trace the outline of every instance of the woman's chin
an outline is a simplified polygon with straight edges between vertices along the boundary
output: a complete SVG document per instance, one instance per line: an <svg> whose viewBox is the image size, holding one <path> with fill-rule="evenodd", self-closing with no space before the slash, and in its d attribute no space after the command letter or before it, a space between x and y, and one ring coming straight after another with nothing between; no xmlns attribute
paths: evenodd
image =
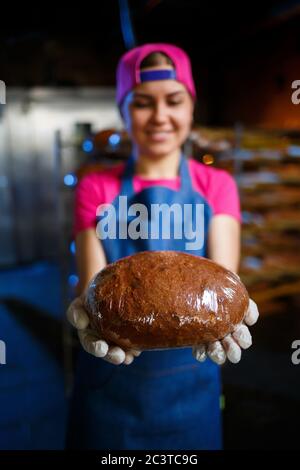
<svg viewBox="0 0 300 470"><path fill-rule="evenodd" d="M154 157L160 157L163 155L168 155L174 152L175 151L177 147L172 146L162 143L157 143L157 144L145 147L144 148L142 152L142 153L150 155Z"/></svg>

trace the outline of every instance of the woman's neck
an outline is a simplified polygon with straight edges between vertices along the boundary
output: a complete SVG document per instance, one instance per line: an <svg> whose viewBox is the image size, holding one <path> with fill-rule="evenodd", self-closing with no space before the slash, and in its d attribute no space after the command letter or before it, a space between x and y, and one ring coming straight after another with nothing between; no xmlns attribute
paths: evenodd
<svg viewBox="0 0 300 470"><path fill-rule="evenodd" d="M178 177L178 171L181 153L180 149L175 151L177 152L155 159L155 158L140 154L136 161L135 174L147 179L170 179Z"/></svg>

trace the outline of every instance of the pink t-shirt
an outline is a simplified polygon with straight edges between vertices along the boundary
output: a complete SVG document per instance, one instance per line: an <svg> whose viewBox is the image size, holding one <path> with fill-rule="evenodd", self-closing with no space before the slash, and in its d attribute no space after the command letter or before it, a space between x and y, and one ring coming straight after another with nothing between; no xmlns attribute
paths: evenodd
<svg viewBox="0 0 300 470"><path fill-rule="evenodd" d="M92 227L96 227L96 212L99 205L105 203L112 203L115 198L119 195L121 188L121 178L124 171L125 164L123 163L106 170L91 173L84 176L80 181L75 192L75 212L73 232L73 238L81 231ZM193 189L200 194L205 199L212 209L213 215L226 214L232 216L241 222L240 205L238 191L235 181L229 173L223 170L208 166L189 158L188 163ZM136 193L148 187L158 185L167 187L174 190L180 189L180 176L173 179L144 179L136 174L133 178L133 188Z"/></svg>

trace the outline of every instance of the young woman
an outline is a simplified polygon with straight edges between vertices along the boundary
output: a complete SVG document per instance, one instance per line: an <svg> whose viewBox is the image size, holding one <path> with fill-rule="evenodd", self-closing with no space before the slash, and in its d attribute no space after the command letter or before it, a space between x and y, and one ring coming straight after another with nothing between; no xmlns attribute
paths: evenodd
<svg viewBox="0 0 300 470"><path fill-rule="evenodd" d="M193 255L206 256L233 271L238 271L240 252L240 218L238 192L233 178L224 171L206 166L184 156L181 149L190 132L196 95L189 58L183 50L170 44L147 44L131 50L122 56L117 69L117 102L127 130L133 142L132 155L128 162L109 170L87 175L81 180L76 191L75 218L76 249L79 277L79 297L72 302L67 314L70 321L78 330L83 349L80 353L69 422L68 446L74 448L111 449L220 449L222 445L220 404L220 366L227 358L232 362L238 362L241 356L241 349L251 346L251 336L245 323L239 325L234 332L223 340L212 343L206 349L202 347L155 351L124 350L99 338L89 327L87 315L83 307L84 293L92 277L109 263L135 252L149 250L171 250L188 251L184 230L182 239L118 238L99 239L95 229L97 222L97 209L100 204L111 204L120 215L120 196L126 196L127 205L142 203L151 211L151 204L202 204L204 208L200 221L193 213L191 222L203 233L203 244L199 249L190 251ZM245 320L248 325L255 323L259 314L252 300ZM117 219L117 226L125 220L123 212Z"/></svg>

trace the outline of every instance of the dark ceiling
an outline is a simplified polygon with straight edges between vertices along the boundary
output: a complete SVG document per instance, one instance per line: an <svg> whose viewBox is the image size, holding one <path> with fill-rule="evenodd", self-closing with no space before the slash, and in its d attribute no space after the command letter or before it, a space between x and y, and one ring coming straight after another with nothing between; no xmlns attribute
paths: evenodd
<svg viewBox="0 0 300 470"><path fill-rule="evenodd" d="M18 5L12 4L5 13L5 21L1 20L0 49L1 78L9 85L27 86L42 85L113 85L116 64L120 54L127 50L120 22L120 5L127 2L120 0L108 0L98 2L74 3L70 6L54 7L52 3L39 4L33 7L27 2ZM299 22L300 14L300 2L267 1L219 2L195 0L127 0L136 44L147 42L172 42L186 49L191 56L195 70L208 68L214 63L237 61L239 57L264 47L268 50L276 45L288 31L290 26ZM297 40L297 47L300 51L300 25Z"/></svg>
<svg viewBox="0 0 300 470"><path fill-rule="evenodd" d="M265 0L260 2L256 0L239 2L215 2L204 0L134 0L123 2L119 0L106 0L94 4L90 2L67 5L55 6L51 3L32 6L27 2L17 5L6 5L5 20L1 19L1 26L0 37L2 41L12 42L32 37L41 38L60 33L64 34L71 33L81 36L84 41L86 35L96 40L98 48L106 49L108 45L118 45L122 47L123 40L120 25L120 5L127 3L129 8L137 43L166 40L173 41L183 40L188 43L211 42L215 44L228 37L244 35L254 32L266 27L270 27L294 17L300 13L300 2L294 1L274 1Z"/></svg>

